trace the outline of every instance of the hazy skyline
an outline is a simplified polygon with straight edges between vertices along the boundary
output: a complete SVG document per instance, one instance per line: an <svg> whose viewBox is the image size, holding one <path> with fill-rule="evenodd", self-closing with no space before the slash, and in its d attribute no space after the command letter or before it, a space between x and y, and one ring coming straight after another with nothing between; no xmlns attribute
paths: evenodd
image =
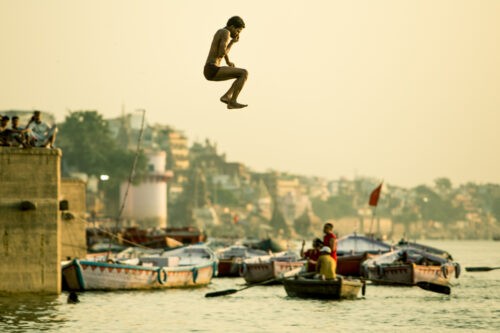
<svg viewBox="0 0 500 333"><path fill-rule="evenodd" d="M208 138L218 143L219 150L226 153L228 160L242 162L258 172L270 169L333 179L358 175L384 179L387 183L404 186L432 183L435 178L448 177L456 185L470 181L500 183L500 139L497 128L500 123L500 1L462 1L458 0L384 1L236 1L218 6L206 1L133 1L119 0L97 1L2 1L0 5L0 83L0 109L39 109L53 113L60 123L70 110L97 110L106 117L119 117L123 104L127 113L146 108L149 123L168 124L185 131L191 142ZM213 34L233 15L243 16L247 27L230 53L231 60L249 71L249 79L239 99L250 106L245 110L229 111L218 101L230 82L215 83L204 80L202 70Z"/></svg>

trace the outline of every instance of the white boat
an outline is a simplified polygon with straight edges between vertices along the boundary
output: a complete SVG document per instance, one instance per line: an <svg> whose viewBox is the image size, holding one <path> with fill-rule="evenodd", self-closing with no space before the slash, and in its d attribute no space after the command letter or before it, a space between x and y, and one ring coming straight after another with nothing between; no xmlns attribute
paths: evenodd
<svg viewBox="0 0 500 333"><path fill-rule="evenodd" d="M304 266L305 261L300 261L296 254L288 252L283 252L276 254L256 257L244 260L242 272L243 277L247 283L257 283L272 279L276 279L288 272Z"/></svg>
<svg viewBox="0 0 500 333"><path fill-rule="evenodd" d="M122 257L116 259L112 262L107 262L75 259L64 265L62 269L63 277L63 288L69 290L105 290L138 289L193 287L207 285L216 273L217 267L217 260L214 254L207 248L201 245L194 245L163 252L158 254L143 254L129 250L127 253L130 258L125 258L125 253L121 253Z"/></svg>
<svg viewBox="0 0 500 333"><path fill-rule="evenodd" d="M255 257L267 255L265 251L262 250L252 249L245 246L235 245L215 251L219 261L218 268L218 277L237 277L241 275L243 270L243 261L250 258Z"/></svg>
<svg viewBox="0 0 500 333"><path fill-rule="evenodd" d="M373 282L379 284L402 285L415 285L419 282L427 282L444 285L448 284L452 277L458 278L460 274L460 265L445 258L416 249L412 248L407 248L390 252L373 259L369 259L362 263L362 268L364 277Z"/></svg>

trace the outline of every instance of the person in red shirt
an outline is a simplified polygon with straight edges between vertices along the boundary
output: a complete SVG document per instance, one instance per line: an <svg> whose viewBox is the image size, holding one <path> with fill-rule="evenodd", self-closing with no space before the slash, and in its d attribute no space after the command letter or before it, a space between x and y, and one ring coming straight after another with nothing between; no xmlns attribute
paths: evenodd
<svg viewBox="0 0 500 333"><path fill-rule="evenodd" d="M313 247L304 252L305 241L303 240L301 249L300 254L302 258L307 260L307 272L315 272L318 258L319 258L320 254L320 250L323 246L321 239L317 238L315 240L314 238L312 245Z"/></svg>
<svg viewBox="0 0 500 333"><path fill-rule="evenodd" d="M331 256L336 262L337 260L337 240L335 235L333 232L334 227L332 223L326 223L323 228L324 236L323 242L324 246L328 246L331 250Z"/></svg>

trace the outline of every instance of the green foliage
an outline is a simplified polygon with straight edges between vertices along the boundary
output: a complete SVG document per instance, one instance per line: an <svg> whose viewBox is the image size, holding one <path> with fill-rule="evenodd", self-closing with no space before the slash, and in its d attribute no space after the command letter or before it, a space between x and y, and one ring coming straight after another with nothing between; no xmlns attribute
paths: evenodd
<svg viewBox="0 0 500 333"><path fill-rule="evenodd" d="M444 222L446 223L455 221L463 218L465 214L465 210L461 206L455 207L450 200L444 199L430 188L422 185L415 188L414 190L417 195L417 199L416 204L418 207L422 217L425 220L431 220Z"/></svg>
<svg viewBox="0 0 500 333"><path fill-rule="evenodd" d="M441 177L443 178L439 178L435 179L435 185L438 192L442 194L448 194L452 189L452 185L451 181L447 178Z"/></svg>
<svg viewBox="0 0 500 333"><path fill-rule="evenodd" d="M496 220L500 222L500 196L493 198L492 207L492 213Z"/></svg>
<svg viewBox="0 0 500 333"><path fill-rule="evenodd" d="M341 218L347 216L352 216L357 215L357 211L353 204L353 196L349 195L338 195L329 197L325 202L319 198L314 198L312 201L312 206L313 210L320 218L324 220L334 218Z"/></svg>
<svg viewBox="0 0 500 333"><path fill-rule="evenodd" d="M219 185L215 188L214 192L213 197L212 199L214 204L218 204L224 206L236 207L236 206L240 205L240 201L236 195L231 191L222 189Z"/></svg>
<svg viewBox="0 0 500 333"><path fill-rule="evenodd" d="M95 111L76 111L69 114L63 123L59 125L59 134L58 143L63 152L62 160L64 165L70 169L99 177L102 173L110 176L110 184L116 185L128 179L135 155L135 152L129 151L124 147L118 144L112 137L107 123L99 113ZM146 159L141 153L136 166L136 174L140 175L146 168Z"/></svg>

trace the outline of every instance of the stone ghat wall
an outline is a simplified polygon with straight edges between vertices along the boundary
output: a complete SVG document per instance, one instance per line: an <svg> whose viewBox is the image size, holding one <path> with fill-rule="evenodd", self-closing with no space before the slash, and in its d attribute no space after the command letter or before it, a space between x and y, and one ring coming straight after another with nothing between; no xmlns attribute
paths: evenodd
<svg viewBox="0 0 500 333"><path fill-rule="evenodd" d="M61 151L57 149L24 149L5 147L0 147L0 257L2 261L0 265L0 292L13 293L39 293L58 294L61 290L61 269L60 265L61 249L61 236L59 204L60 184L60 167Z"/></svg>
<svg viewBox="0 0 500 333"><path fill-rule="evenodd" d="M69 179L63 178L61 181L61 187L60 200L65 200L68 204L68 209L61 212L61 259L66 260L69 258L85 258L87 250L86 243L86 231L87 223L85 219L86 207L86 182L76 179Z"/></svg>

